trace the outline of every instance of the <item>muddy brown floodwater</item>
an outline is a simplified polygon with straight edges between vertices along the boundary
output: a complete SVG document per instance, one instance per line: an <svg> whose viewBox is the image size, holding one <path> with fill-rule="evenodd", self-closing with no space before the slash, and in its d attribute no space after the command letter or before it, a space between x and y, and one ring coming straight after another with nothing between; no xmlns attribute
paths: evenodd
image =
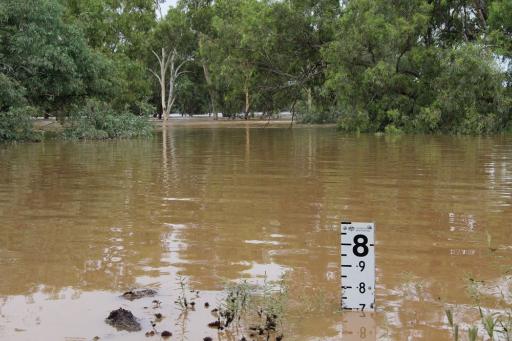
<svg viewBox="0 0 512 341"><path fill-rule="evenodd" d="M287 313L285 340L340 340L358 340L363 329L367 340L450 340L444 309L449 306L455 309L457 320L468 324L476 320L474 307L465 287L468 276L501 286L508 300L511 286L502 266L512 265L512 137L377 136L345 136L331 128L223 126L176 126L147 140L70 143L61 141L0 146L0 340L90 340L97 335L103 340L141 340L150 328L150 321L157 310L164 315L157 328L174 333L171 339L201 340L208 335L217 340L218 334L206 326L213 318L204 303L216 306L226 281L245 279L251 282L275 281L287 272L292 306ZM377 310L373 318L337 313L340 292L339 222L345 220L376 222ZM175 304L178 276L183 276L199 294L195 310L181 317ZM118 331L104 322L110 311L123 307L141 320L141 332ZM157 296L130 301L119 296L132 288L150 288L158 291ZM485 231L489 231L497 251L488 251ZM151 306L154 298L162 302L158 310Z"/></svg>

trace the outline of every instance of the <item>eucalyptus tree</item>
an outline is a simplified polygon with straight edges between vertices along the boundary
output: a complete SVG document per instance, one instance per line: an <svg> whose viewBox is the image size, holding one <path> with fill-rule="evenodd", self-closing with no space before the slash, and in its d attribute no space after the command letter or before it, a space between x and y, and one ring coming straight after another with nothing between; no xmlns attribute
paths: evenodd
<svg viewBox="0 0 512 341"><path fill-rule="evenodd" d="M86 37L88 45L110 60L115 80L116 96L112 98L114 106L121 111L127 107L134 112L139 112L151 95L151 83L147 73L147 69L144 63L149 41L148 37L157 23L156 10L160 0L59 0L65 7L64 19L80 28Z"/></svg>
<svg viewBox="0 0 512 341"><path fill-rule="evenodd" d="M171 9L163 19L159 21L153 33L151 41L151 51L158 63L156 70L150 67L150 71L158 81L161 106L161 110L159 117L166 121L176 100L176 88L178 79L186 72L185 64L193 60L195 51L195 44L194 35L187 22L183 13L177 9Z"/></svg>
<svg viewBox="0 0 512 341"><path fill-rule="evenodd" d="M217 104L219 103L219 91L220 85L215 74L212 74L211 69L214 57L217 50L213 43L216 33L212 25L214 14L214 10L216 5L213 0L178 0L177 9L185 13L189 26L194 34L197 45L196 61L200 64L203 71L204 80L208 91L210 105L209 112L213 113L214 119L218 118Z"/></svg>

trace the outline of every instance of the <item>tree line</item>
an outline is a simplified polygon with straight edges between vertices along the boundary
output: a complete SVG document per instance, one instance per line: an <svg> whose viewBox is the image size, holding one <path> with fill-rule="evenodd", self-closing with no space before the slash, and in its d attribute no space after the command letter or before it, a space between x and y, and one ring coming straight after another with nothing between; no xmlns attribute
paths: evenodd
<svg viewBox="0 0 512 341"><path fill-rule="evenodd" d="M144 118L155 113L162 119L172 111L190 115L209 113L216 119L219 112L224 116L249 118L257 111L270 118L282 111L289 111L301 121L313 123L336 122L341 130L396 133L407 132L481 134L512 130L512 0L240 0L179 0L177 6L163 15L160 0L1 0L0 5L0 140L28 138L31 134L31 116L55 116L67 126L66 137L95 138L142 135L149 133Z"/></svg>

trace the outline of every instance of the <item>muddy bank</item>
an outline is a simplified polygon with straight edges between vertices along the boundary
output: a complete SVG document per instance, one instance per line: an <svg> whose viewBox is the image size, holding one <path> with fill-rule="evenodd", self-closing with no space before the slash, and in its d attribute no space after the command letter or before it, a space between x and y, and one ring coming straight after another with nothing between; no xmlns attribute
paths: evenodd
<svg viewBox="0 0 512 341"><path fill-rule="evenodd" d="M273 120L263 120L256 118L248 120L238 119L234 120L226 118L221 118L217 120L213 120L213 118L203 117L198 117L196 118L170 118L167 122L167 127L183 127L206 128L239 128L248 127L271 128L297 126L315 126L334 127L336 124L324 124L320 125L302 124L296 121L292 122L290 118ZM44 119L38 118L33 120L34 128L39 131L59 133L63 129L62 125L54 118ZM156 131L161 131L164 121L151 118L149 122L154 126Z"/></svg>

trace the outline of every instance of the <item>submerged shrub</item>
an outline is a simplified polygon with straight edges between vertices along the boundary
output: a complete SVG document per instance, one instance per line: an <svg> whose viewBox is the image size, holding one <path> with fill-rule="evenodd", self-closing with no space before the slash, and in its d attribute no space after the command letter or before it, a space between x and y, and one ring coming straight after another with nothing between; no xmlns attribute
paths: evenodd
<svg viewBox="0 0 512 341"><path fill-rule="evenodd" d="M301 123L313 124L317 124L332 123L336 122L336 116L333 112L327 111L320 111L315 113L309 112L301 113L300 115L300 119Z"/></svg>
<svg viewBox="0 0 512 341"><path fill-rule="evenodd" d="M510 100L506 96L504 84L504 74L499 68L492 54L483 47L475 44L464 44L445 51L441 55L441 64L442 71L433 83L433 88L437 90L434 102L430 106L430 111L424 111L423 114L430 114L435 122L432 126L437 126L443 131L460 134L485 134L500 131L505 127L509 118L508 112L510 105ZM441 113L441 118L437 117L437 112Z"/></svg>
<svg viewBox="0 0 512 341"><path fill-rule="evenodd" d="M368 113L365 111L358 110L356 111L343 113L338 120L337 126L338 130L346 132L365 132L369 131L370 127L370 122Z"/></svg>
<svg viewBox="0 0 512 341"><path fill-rule="evenodd" d="M89 100L81 107L76 107L70 115L62 136L71 139L96 139L119 138L145 137L151 135L152 131L152 127L145 117L137 116L128 112L117 112L108 104L94 100Z"/></svg>
<svg viewBox="0 0 512 341"><path fill-rule="evenodd" d="M35 109L31 107L23 107L19 108L12 108L7 111L0 112L0 142L5 141L15 141L19 140L30 141L35 141L40 139L39 135L33 131L33 128L31 118L35 113Z"/></svg>
<svg viewBox="0 0 512 341"><path fill-rule="evenodd" d="M402 129L398 128L393 124L390 124L385 127L385 133L389 135L398 135L403 133Z"/></svg>

